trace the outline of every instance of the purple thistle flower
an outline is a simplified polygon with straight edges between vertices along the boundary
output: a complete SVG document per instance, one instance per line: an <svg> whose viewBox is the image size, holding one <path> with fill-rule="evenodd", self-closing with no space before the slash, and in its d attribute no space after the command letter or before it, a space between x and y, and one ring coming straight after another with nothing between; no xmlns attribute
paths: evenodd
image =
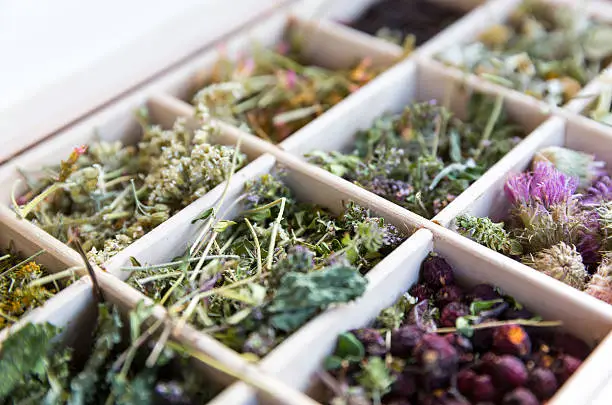
<svg viewBox="0 0 612 405"><path fill-rule="evenodd" d="M602 202L612 200L612 179L607 175L605 175L596 180L587 190L584 194L581 199L581 204L584 206L594 206L598 205Z"/></svg>
<svg viewBox="0 0 612 405"><path fill-rule="evenodd" d="M531 197L530 191L531 189L532 175L529 173L521 173L508 179L504 186L504 191L508 200L509 200L512 205L525 205L530 201Z"/></svg>
<svg viewBox="0 0 612 405"><path fill-rule="evenodd" d="M511 178L506 182L504 189L507 197L513 205L527 205L533 202L540 204L547 208L558 204L565 203L572 199L578 186L578 179L567 176L558 170L552 165L546 162L536 162L533 172L528 172L522 173Z"/></svg>

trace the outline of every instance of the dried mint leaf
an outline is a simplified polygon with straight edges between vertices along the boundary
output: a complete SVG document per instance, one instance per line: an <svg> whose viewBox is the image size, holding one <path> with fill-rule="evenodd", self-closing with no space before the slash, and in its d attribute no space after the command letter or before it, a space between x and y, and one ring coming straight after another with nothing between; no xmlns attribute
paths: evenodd
<svg viewBox="0 0 612 405"><path fill-rule="evenodd" d="M271 315L271 322L274 327L283 331L291 331L296 329L304 323L310 317L319 310L331 304L351 301L364 293L367 285L367 280L351 267L339 266L308 273L289 273L283 278L279 287L267 310Z"/></svg>

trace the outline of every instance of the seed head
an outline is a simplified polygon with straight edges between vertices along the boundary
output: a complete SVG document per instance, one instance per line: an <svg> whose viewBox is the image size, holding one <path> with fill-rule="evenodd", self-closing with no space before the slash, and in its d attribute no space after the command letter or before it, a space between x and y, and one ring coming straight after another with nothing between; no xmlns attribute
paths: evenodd
<svg viewBox="0 0 612 405"><path fill-rule="evenodd" d="M549 248L541 251L534 255L528 255L523 258L523 263L543 273L575 288L582 290L586 287L585 281L588 276L580 254L573 245L569 245L563 242L561 242Z"/></svg>
<svg viewBox="0 0 612 405"><path fill-rule="evenodd" d="M592 278L587 286L586 291L588 294L601 300L609 304L612 304L612 261L607 256L599 266L596 273Z"/></svg>

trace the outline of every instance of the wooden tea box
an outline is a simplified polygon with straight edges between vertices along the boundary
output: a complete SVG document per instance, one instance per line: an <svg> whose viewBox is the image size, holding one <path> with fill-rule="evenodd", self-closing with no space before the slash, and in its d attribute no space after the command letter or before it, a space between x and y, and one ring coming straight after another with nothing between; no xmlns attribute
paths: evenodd
<svg viewBox="0 0 612 405"><path fill-rule="evenodd" d="M441 63L435 57L441 50L473 39L492 24L505 20L521 1L517 0L463 1L451 2L466 14L408 55L401 47L346 26L374 1L323 1L299 1L279 7L223 40L223 50L203 50L5 164L0 171L0 226L7 228L7 237L30 252L42 247L53 260L48 268L82 266L82 259L73 249L29 221L14 217L12 194L19 196L27 190L18 169L37 169L63 160L78 146L101 140L136 145L144 138L134 111L145 106L153 123L167 129L182 118L188 130L197 130L203 123L216 127L212 145L238 146L246 161L231 177L174 212L169 218L129 243L95 268L106 298L128 312L141 301L154 302L127 282L135 265L154 266L173 261L210 229L193 219L213 208L218 215L211 223L239 218L244 204L244 186L262 175L284 173L282 180L299 201L318 205L338 216L349 201L355 202L403 233L408 238L366 273L367 287L363 295L350 303L335 305L316 315L259 359L245 356L157 304L152 319L170 323L170 336L225 369L225 374L209 364L200 371L225 388L210 404L312 404L330 401L318 374L326 357L333 352L338 334L369 325L380 311L392 304L417 281L422 263L432 251L444 257L453 267L459 284L467 288L484 282L495 285L547 320L563 322L561 328L587 342L594 350L578 370L546 404L553 405L595 404L596 396L611 384L612 372L612 306L499 253L478 244L456 232L455 219L462 214L500 217L510 209L502 194L507 178L528 168L539 148L556 145L593 154L600 160L612 165L612 129L583 116L605 87L607 72L584 86L579 95L564 106L553 107L534 98ZM467 119L469 97L476 94L499 99L509 118L526 136L431 218L421 216L309 162L304 156L316 150L349 153L355 146L357 132L367 130L382 114L399 113L409 104L433 100L446 106L459 119ZM364 57L381 68L379 74L275 145L241 127L213 119L201 121L192 102L192 95L208 83L220 54L235 60L253 52L252 43L272 48L296 30L302 34L301 56L310 63L330 69L348 69ZM90 277L86 277L65 289L24 319L39 322L48 320L73 330L94 303ZM587 3L588 14L607 21L612 14L603 0ZM83 111L67 106L65 110L80 116Z"/></svg>

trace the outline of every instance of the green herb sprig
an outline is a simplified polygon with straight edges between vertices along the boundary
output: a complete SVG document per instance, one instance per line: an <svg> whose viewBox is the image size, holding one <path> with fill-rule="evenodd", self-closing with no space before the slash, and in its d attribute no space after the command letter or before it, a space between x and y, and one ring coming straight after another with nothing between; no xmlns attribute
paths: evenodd
<svg viewBox="0 0 612 405"><path fill-rule="evenodd" d="M202 382L186 365L187 357L166 346L154 365L150 366L145 365L146 342L150 339L141 339L144 320L150 317L151 308L141 304L129 315L128 336L122 333L124 324L115 306L99 303L97 325L92 337L93 341L92 349L82 364L75 363L75 352L70 348L63 347L60 338L61 329L47 323L39 324L28 324L12 334L2 344L0 351L0 371L3 377L0 387L0 404L28 403L79 404L104 404L145 405L157 403L202 403L211 399L220 390Z"/></svg>
<svg viewBox="0 0 612 405"><path fill-rule="evenodd" d="M372 127L356 134L355 150L349 153L315 151L307 155L309 161L366 189L427 218L432 218L451 202L473 182L516 145L525 134L521 128L509 122L504 110L502 97L492 98L476 94L469 99L468 119L464 122L453 116L450 111L435 101L415 103L408 106L399 114L384 116L375 121Z"/></svg>
<svg viewBox="0 0 612 405"><path fill-rule="evenodd" d="M125 270L135 270L128 281L131 285L169 308L169 312L182 323L191 322L237 351L263 356L308 320L330 305L350 301L360 296L365 290L367 282L361 274L365 273L405 239L396 229L355 204L348 204L343 215L337 217L321 207L298 201L290 190L276 175L266 175L247 183L243 194L233 204L241 204L242 211L233 221L219 220L218 209L209 210L198 218L204 230L185 254L164 265L126 267Z"/></svg>

